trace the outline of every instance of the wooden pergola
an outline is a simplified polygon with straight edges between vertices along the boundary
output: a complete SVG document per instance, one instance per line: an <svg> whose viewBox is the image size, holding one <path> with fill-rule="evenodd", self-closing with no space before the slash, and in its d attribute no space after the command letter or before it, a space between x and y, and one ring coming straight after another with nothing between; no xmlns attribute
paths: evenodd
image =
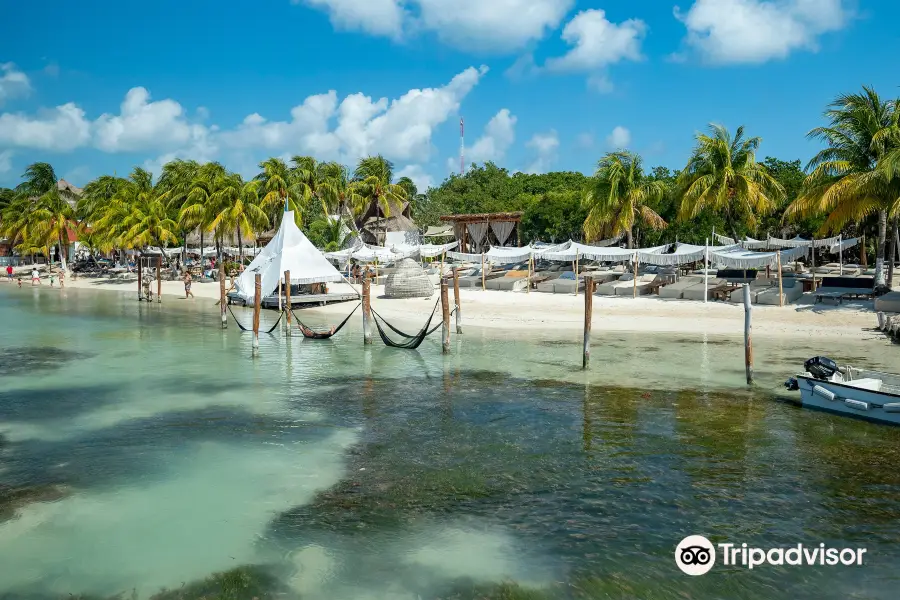
<svg viewBox="0 0 900 600"><path fill-rule="evenodd" d="M440 216L440 221L452 223L454 227L454 234L461 252L471 252L471 242L468 230L469 224L483 223L487 225L487 233L484 245L504 245L497 237L492 227L493 223L512 223L512 231L505 241L507 243L514 238L517 245L521 245L520 224L523 212L505 212L499 213L465 214Z"/></svg>

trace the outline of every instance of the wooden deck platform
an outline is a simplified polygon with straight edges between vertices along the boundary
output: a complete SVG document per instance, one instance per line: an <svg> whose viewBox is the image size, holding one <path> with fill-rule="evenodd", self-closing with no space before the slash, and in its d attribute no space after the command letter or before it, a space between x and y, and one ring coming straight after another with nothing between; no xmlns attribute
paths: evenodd
<svg viewBox="0 0 900 600"><path fill-rule="evenodd" d="M291 300L292 307L300 307L312 305L323 306L330 303L343 302L358 300L358 295L353 293L331 293L329 294L308 294L292 295ZM279 305L278 295L271 295L262 299L261 304L262 308L273 309L277 309ZM244 301L231 292L228 296L228 303L242 305ZM283 295L282 303L286 302Z"/></svg>

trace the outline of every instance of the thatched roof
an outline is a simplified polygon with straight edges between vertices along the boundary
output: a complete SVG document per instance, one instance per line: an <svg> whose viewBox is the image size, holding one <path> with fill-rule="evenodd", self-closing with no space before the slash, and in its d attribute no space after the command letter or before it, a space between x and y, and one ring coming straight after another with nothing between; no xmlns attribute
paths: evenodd
<svg viewBox="0 0 900 600"><path fill-rule="evenodd" d="M80 188L70 183L63 179L60 179L57 183L58 191L64 194L68 194L77 197L83 196L83 189Z"/></svg>
<svg viewBox="0 0 900 600"><path fill-rule="evenodd" d="M503 221L507 221L520 222L524 212L505 212L501 213L465 214L440 216L440 220L445 222L462 223L492 222Z"/></svg>

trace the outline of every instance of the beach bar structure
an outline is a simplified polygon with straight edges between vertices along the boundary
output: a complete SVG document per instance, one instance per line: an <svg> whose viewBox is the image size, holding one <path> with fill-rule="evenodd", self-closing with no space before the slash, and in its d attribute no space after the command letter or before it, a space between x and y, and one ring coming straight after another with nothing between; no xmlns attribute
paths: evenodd
<svg viewBox="0 0 900 600"><path fill-rule="evenodd" d="M467 253L479 253L490 247L501 247L515 244L517 246L521 245L520 225L523 212L447 215L440 217L441 221L452 224L454 236L459 245L460 252Z"/></svg>

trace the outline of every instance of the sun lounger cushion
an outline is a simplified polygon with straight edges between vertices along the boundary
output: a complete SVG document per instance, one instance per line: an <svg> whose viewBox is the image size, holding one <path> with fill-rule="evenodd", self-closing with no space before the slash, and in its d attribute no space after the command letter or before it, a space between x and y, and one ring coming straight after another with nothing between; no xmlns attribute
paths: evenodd
<svg viewBox="0 0 900 600"><path fill-rule="evenodd" d="M702 301L707 295L707 292L704 287L707 287L710 293L715 287L728 283L725 279L719 278L710 278L708 282L708 286L704 286L702 279L698 286L693 286L686 289L682 295L682 298L686 300L698 300Z"/></svg>
<svg viewBox="0 0 900 600"><path fill-rule="evenodd" d="M778 285L763 289L758 292L755 301L761 305L780 305ZM800 299L803 294L802 286L795 281L790 283L798 285L785 285L789 282L785 282L782 287L783 304L787 305Z"/></svg>
<svg viewBox="0 0 900 600"><path fill-rule="evenodd" d="M553 281L553 293L570 293L574 294L576 290L576 284L579 291L584 290L584 282L582 278L577 281L570 279L564 279L560 278Z"/></svg>
<svg viewBox="0 0 900 600"><path fill-rule="evenodd" d="M878 311L900 313L900 292L894 291L883 295L875 300L875 310Z"/></svg>
<svg viewBox="0 0 900 600"><path fill-rule="evenodd" d="M683 294L685 289L692 287L698 284L702 284L704 280L700 277L684 277L674 283L665 286L661 288L659 295L663 298L680 299Z"/></svg>

